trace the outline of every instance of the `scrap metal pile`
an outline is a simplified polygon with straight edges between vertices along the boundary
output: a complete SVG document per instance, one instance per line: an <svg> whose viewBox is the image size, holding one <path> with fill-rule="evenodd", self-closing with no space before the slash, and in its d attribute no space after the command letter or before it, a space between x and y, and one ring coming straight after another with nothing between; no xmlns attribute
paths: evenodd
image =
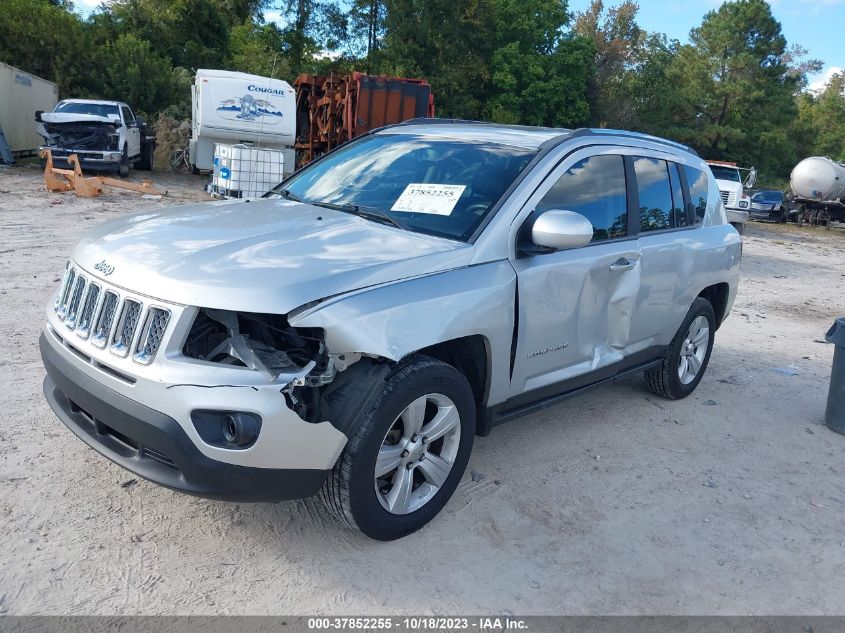
<svg viewBox="0 0 845 633"><path fill-rule="evenodd" d="M296 97L297 134L295 147L297 151L297 168L342 144L372 129L414 118L434 117L434 101L430 84L424 80L381 76L370 76L359 73L343 76L319 76L304 74L295 79Z"/></svg>

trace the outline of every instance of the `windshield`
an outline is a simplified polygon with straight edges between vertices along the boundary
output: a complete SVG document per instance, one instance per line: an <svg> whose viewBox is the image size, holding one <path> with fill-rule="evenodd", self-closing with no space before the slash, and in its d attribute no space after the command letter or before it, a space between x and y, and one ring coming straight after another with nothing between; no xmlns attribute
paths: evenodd
<svg viewBox="0 0 845 633"><path fill-rule="evenodd" d="M74 103L61 103L56 107L55 112L60 113L66 113L92 115L104 117L119 117L119 111L117 106L113 105L94 103Z"/></svg>
<svg viewBox="0 0 845 633"><path fill-rule="evenodd" d="M469 239L511 183L536 154L536 150L462 139L432 138L406 133L372 135L350 144L318 161L273 190L270 195L282 195L308 203L330 205L341 210L360 213L373 220L384 219L410 230L465 241Z"/></svg>
<svg viewBox="0 0 845 633"><path fill-rule="evenodd" d="M713 173L716 179L737 182L742 182L742 180L738 169L730 167L714 165L709 165L712 173Z"/></svg>
<svg viewBox="0 0 845 633"><path fill-rule="evenodd" d="M778 191L763 191L755 194L752 198L752 202L769 202L776 203L781 201L783 196L782 192Z"/></svg>

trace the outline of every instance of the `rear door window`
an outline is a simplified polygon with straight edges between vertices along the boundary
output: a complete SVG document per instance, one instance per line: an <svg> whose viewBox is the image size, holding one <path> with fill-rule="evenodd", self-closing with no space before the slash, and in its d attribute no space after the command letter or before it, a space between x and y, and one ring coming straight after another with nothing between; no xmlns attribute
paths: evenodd
<svg viewBox="0 0 845 633"><path fill-rule="evenodd" d="M693 220L696 225L700 225L703 221L708 203L708 191L709 187L708 178L704 172L692 167L684 166L691 204L693 208Z"/></svg>
<svg viewBox="0 0 845 633"><path fill-rule="evenodd" d="M545 195L536 208L537 214L552 209L577 212L589 219L593 226L593 242L622 238L627 236L627 201L624 162L621 155L596 155L579 160L564 173Z"/></svg>
<svg viewBox="0 0 845 633"><path fill-rule="evenodd" d="M635 157L633 159L639 197L640 221L640 232L647 232L670 229L674 227L673 212L673 201L667 163L663 160L644 157Z"/></svg>

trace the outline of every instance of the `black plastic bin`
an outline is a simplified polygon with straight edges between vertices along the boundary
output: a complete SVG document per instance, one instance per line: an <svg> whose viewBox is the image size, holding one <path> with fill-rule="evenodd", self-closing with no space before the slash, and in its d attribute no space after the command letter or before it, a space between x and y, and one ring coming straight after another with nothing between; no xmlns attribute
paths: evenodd
<svg viewBox="0 0 845 633"><path fill-rule="evenodd" d="M845 317L838 317L824 338L835 346L828 397L825 418L825 422L830 429L845 436Z"/></svg>

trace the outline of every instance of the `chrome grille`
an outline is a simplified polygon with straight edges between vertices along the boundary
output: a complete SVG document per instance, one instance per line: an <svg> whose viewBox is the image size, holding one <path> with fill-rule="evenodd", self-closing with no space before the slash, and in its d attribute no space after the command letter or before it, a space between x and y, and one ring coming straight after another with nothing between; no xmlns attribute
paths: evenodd
<svg viewBox="0 0 845 633"><path fill-rule="evenodd" d="M77 321L76 328L77 335L84 340L88 338L90 331L92 318L100 296L100 287L94 283L89 283L88 291Z"/></svg>
<svg viewBox="0 0 845 633"><path fill-rule="evenodd" d="M84 293L86 284L86 279L81 275L77 275L67 306L65 318L65 323L68 328L72 330L76 324L76 319Z"/></svg>
<svg viewBox="0 0 845 633"><path fill-rule="evenodd" d="M69 263L65 269L54 303L55 312L60 320L83 341L90 340L90 344L102 349L108 347L113 354L124 358L131 355L132 360L141 364L150 364L164 342L164 338L170 319L171 311L165 307L153 306L145 307L141 300L133 297L118 288L88 278L87 274Z"/></svg>
<svg viewBox="0 0 845 633"><path fill-rule="evenodd" d="M133 359L144 364L150 363L161 345L170 316L168 311L158 308L149 308L142 332L138 342L137 349Z"/></svg>
<svg viewBox="0 0 845 633"><path fill-rule="evenodd" d="M76 272L73 268L69 268L66 272L63 284L59 293L56 305L56 311L60 319L64 319L67 311L67 305L69 300L76 276Z"/></svg>
<svg viewBox="0 0 845 633"><path fill-rule="evenodd" d="M726 205L728 204L729 196L729 192L727 191L721 190L720 192L722 200L722 202Z"/></svg>
<svg viewBox="0 0 845 633"><path fill-rule="evenodd" d="M93 332L92 339L93 344L101 348L105 347L110 336L118 305L118 298L117 294L111 291L106 291L105 293L102 307L96 321L96 325Z"/></svg>
<svg viewBox="0 0 845 633"><path fill-rule="evenodd" d="M125 299L111 347L111 351L119 356L126 356L131 345L133 337L139 321L142 309L142 304L136 301L129 299Z"/></svg>

